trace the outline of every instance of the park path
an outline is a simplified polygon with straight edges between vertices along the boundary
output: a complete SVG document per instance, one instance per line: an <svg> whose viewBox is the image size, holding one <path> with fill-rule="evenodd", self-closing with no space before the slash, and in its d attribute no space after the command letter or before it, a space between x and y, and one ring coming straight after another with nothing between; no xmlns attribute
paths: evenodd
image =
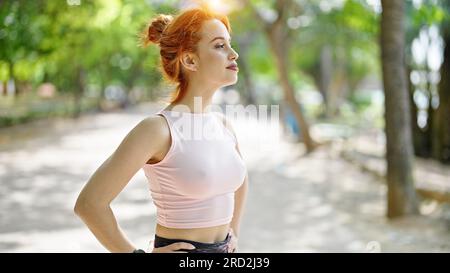
<svg viewBox="0 0 450 273"><path fill-rule="evenodd" d="M450 252L450 217L446 206L422 206L423 215L390 222L384 217L386 187L374 177L340 158L338 144L324 146L308 156L304 156L302 147L280 136L278 126L253 120L234 120L234 125L249 172L250 189L242 223L239 248L240 252L433 252ZM79 192L91 174L114 150L126 134L142 119L158 110L160 106L153 104L143 104L125 111L84 115L78 120L60 120L46 121L0 130L0 252L106 252L73 212L73 206ZM155 208L151 201L145 176L141 170L132 179L124 190L113 203L112 207L120 225L129 238L139 247L148 249L148 245L154 234L155 218Z"/></svg>

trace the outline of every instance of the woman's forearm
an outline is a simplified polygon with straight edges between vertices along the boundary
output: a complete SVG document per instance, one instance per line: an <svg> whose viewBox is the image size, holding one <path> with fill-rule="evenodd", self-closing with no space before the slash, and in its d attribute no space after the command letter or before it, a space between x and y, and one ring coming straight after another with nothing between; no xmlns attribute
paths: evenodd
<svg viewBox="0 0 450 273"><path fill-rule="evenodd" d="M235 193L235 200L233 218L230 225L234 232L236 236L239 236L240 224L241 219L243 214L246 201L247 194L248 188L248 175L246 175L246 176L243 183L240 187Z"/></svg>
<svg viewBox="0 0 450 273"><path fill-rule="evenodd" d="M76 213L83 221L101 244L111 252L127 252L131 253L135 248L126 237L117 222L113 212L110 206L93 206L87 207L86 205L85 207L76 211Z"/></svg>

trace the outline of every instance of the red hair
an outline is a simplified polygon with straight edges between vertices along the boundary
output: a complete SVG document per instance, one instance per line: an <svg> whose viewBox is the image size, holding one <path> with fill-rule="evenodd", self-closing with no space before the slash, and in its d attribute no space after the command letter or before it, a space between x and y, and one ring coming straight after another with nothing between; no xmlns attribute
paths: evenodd
<svg viewBox="0 0 450 273"><path fill-rule="evenodd" d="M161 63L160 70L165 78L170 82L177 84L176 90L171 96L171 103L177 102L185 95L188 85L188 77L182 72L180 58L182 53L187 52L195 53L197 50L197 44L201 38L199 34L200 29L204 21L215 19L220 20L231 34L231 27L228 18L224 15L217 14L206 8L198 8L190 9L180 12L175 18L170 15L159 14L156 18L152 19L144 31L141 40L143 46L145 47L152 43L160 46L160 51Z"/></svg>

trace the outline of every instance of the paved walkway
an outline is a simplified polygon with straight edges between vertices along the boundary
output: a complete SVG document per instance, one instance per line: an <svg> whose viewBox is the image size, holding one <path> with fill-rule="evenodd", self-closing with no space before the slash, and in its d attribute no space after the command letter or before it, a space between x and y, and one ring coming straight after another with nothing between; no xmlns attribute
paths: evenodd
<svg viewBox="0 0 450 273"><path fill-rule="evenodd" d="M385 220L385 186L374 177L365 173L339 157L339 153L335 146L327 146L306 157L302 156L302 147L286 141L278 135L278 127L250 120L237 120L234 125L249 172L250 188L240 238L240 252L345 252L450 251L450 216L446 206L428 206L426 202L421 209L426 216L412 217L392 222ZM47 121L0 131L0 252L105 252L105 250L73 212L73 206L79 192L91 174L115 149L122 139L140 120L156 111L154 105L146 104L123 112L87 115L76 121ZM153 238L155 223L155 207L151 201L145 177L141 169L111 205L119 223L131 241L141 248L147 248L149 240Z"/></svg>

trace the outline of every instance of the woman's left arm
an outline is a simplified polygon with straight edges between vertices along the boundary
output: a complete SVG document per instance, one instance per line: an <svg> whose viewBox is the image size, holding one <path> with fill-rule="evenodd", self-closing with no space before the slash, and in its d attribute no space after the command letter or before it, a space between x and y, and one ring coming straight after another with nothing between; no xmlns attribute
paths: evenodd
<svg viewBox="0 0 450 273"><path fill-rule="evenodd" d="M236 252L238 247L238 239L240 231L240 223L243 215L247 197L248 187L249 182L248 181L248 173L246 170L246 174L243 182L241 186L236 190L235 194L234 211L232 220L230 225L232 237L231 239L229 252ZM243 159L242 155L239 149L239 145L236 140L236 149L242 159ZM231 125L229 124L230 129L234 135L237 141L237 137Z"/></svg>
<svg viewBox="0 0 450 273"><path fill-rule="evenodd" d="M235 192L234 212L232 220L230 225L232 238L231 239L229 248L229 252L236 252L238 247L238 240L240 229L240 222L243 215L244 210L247 196L248 188L248 173L246 173L243 183ZM236 148L242 159L242 157L238 145L236 145Z"/></svg>
<svg viewBox="0 0 450 273"><path fill-rule="evenodd" d="M248 174L246 174L243 184L238 188L235 193L234 212L233 217L231 223L231 227L233 231L233 235L237 237L239 236L240 228L240 222L243 215L244 210L247 196L248 188Z"/></svg>

